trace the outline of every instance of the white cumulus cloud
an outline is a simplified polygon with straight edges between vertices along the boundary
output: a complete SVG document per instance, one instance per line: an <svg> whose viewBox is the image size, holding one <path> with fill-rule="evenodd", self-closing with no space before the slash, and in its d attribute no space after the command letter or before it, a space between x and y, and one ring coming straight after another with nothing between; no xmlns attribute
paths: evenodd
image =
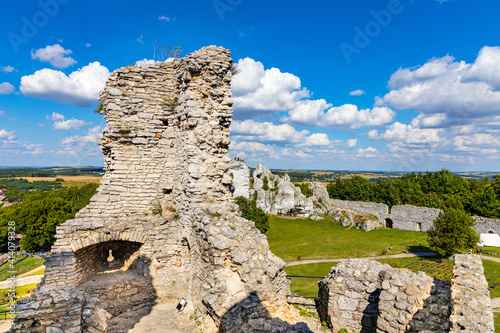
<svg viewBox="0 0 500 333"><path fill-rule="evenodd" d="M109 74L109 70L98 62L94 62L70 74L69 76L60 71L49 69L44 69L37 71L31 75L22 77L20 89L23 94L28 96L49 99L61 103L65 103L82 107L89 107L95 104L97 100L99 91L103 89Z"/></svg>
<svg viewBox="0 0 500 333"><path fill-rule="evenodd" d="M415 128L411 125L408 125L397 122L387 127L384 133L379 134L377 130L371 130L368 134L369 138L375 140L395 141L406 144L436 144L442 141L444 130L442 129L425 129Z"/></svg>
<svg viewBox="0 0 500 333"><path fill-rule="evenodd" d="M41 48L31 52L31 57L35 60L37 59L43 62L48 62L53 66L57 68L66 68L77 63L73 58L66 56L72 54L72 50L66 50L58 44L53 45L49 45L44 48Z"/></svg>
<svg viewBox="0 0 500 333"><path fill-rule="evenodd" d="M432 59L422 66L415 68L401 68L392 75L388 85L390 92L376 101L376 105L381 106L386 105L398 110L413 109L422 114L413 125L427 127L439 126L444 127L473 124L478 121L488 122L500 112L500 48L484 46L474 63L470 64L463 61L457 61L451 56Z"/></svg>
<svg viewBox="0 0 500 333"><path fill-rule="evenodd" d="M229 148L239 151L256 152L273 154L274 153L274 149L269 145L257 142L240 142L238 143L232 142Z"/></svg>
<svg viewBox="0 0 500 333"><path fill-rule="evenodd" d="M1 71L2 71L6 73L10 73L18 70L15 69L15 68L9 65L8 66L2 67L0 67Z"/></svg>
<svg viewBox="0 0 500 333"><path fill-rule="evenodd" d="M4 82L0 84L0 95L3 94L10 94L14 92L15 90L14 86L11 84L7 82Z"/></svg>
<svg viewBox="0 0 500 333"><path fill-rule="evenodd" d="M369 148L361 149L361 148L356 151L356 156L363 158L372 158L377 157L378 152L376 148L371 147L367 147Z"/></svg>
<svg viewBox="0 0 500 333"><path fill-rule="evenodd" d="M366 94L366 92L362 90L353 90L355 91L351 91L349 95L352 96L358 96Z"/></svg>
<svg viewBox="0 0 500 333"><path fill-rule="evenodd" d="M77 136L79 135L68 137L63 139L61 143L63 145L80 145L83 143L94 143L98 141L101 137L102 129L99 125L88 129L88 134L84 136Z"/></svg>
<svg viewBox="0 0 500 333"><path fill-rule="evenodd" d="M357 139L348 139L346 142L346 147L349 148L353 148L355 147L357 143Z"/></svg>
<svg viewBox="0 0 500 333"><path fill-rule="evenodd" d="M232 79L233 98L235 109L243 111L252 111L269 112L286 111L295 107L297 102L301 99L309 97L310 93L307 89L301 87L301 80L296 76L289 73L282 73L278 68L273 68L265 70L263 64L250 58L239 59L237 66L242 71Z"/></svg>
<svg viewBox="0 0 500 333"><path fill-rule="evenodd" d="M5 140L16 140L15 130L14 132L14 130L10 132L4 129L0 129L0 140L4 141Z"/></svg>
<svg viewBox="0 0 500 333"><path fill-rule="evenodd" d="M230 129L232 137L237 140L248 141L253 141L273 143L280 143L284 144L305 142L306 138L309 133L307 130L297 131L295 128L288 124L284 124L276 125L270 122L256 122L253 120L240 121L236 120L231 123Z"/></svg>
<svg viewBox="0 0 500 333"><path fill-rule="evenodd" d="M235 113L235 119L256 118L264 118L276 113L284 113L279 121L306 126L333 127L343 129L354 129L369 126L379 126L392 121L395 115L394 111L385 106L358 110L357 105L347 104L335 107L324 99L311 99L311 93L307 88L302 87L300 78L290 73L283 73L278 68L265 69L263 64L250 58L239 59L237 66L240 71L232 80L233 98ZM350 95L361 95L366 92L360 90L355 90Z"/></svg>
<svg viewBox="0 0 500 333"><path fill-rule="evenodd" d="M52 128L56 130L76 130L84 126L88 125L88 123L82 120L74 119L74 118L66 120L64 116L55 112L53 112L53 114L49 117L48 118L53 121Z"/></svg>

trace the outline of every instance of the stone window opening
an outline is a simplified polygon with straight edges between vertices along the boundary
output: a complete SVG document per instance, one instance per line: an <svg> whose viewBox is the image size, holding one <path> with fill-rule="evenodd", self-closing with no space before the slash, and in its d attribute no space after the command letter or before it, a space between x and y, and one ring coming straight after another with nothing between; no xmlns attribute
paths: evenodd
<svg viewBox="0 0 500 333"><path fill-rule="evenodd" d="M392 219L388 218L386 218L385 221L385 227L390 228L392 229L393 227L393 223Z"/></svg>

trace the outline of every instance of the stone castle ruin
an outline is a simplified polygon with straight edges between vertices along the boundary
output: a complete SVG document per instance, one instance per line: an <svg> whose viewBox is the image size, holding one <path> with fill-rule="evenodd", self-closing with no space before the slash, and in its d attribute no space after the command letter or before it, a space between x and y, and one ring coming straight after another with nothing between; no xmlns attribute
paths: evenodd
<svg viewBox="0 0 500 333"><path fill-rule="evenodd" d="M230 191L233 183L230 173L228 151L232 106L230 85L232 60L228 50L210 46L168 63L158 63L145 67L129 66L113 72L100 96L107 125L99 142L104 153L106 173L97 192L87 207L58 227L52 255L46 262L45 276L33 295L16 306L18 314L12 327L12 333L197 332L323 332L318 320L302 318L287 301L290 283L282 269L285 263L270 251L266 236L260 233L251 222L240 217ZM494 332L488 289L480 261L467 255L457 256L451 288L444 286L421 273L416 274L368 261L352 261L339 264L320 284L318 313L333 329L348 328L350 332L399 332L421 325L427 320L449 327L451 332ZM313 184L316 198L325 197L325 191Z"/></svg>
<svg viewBox="0 0 500 333"><path fill-rule="evenodd" d="M294 312L285 301L289 291L289 282L281 269L285 263L270 252L266 237L255 228L252 222L238 217L230 192L231 182L228 152L232 105L230 84L232 60L229 51L222 48L206 47L183 58L146 67L129 66L113 72L100 96L107 125L99 142L105 157L106 172L97 193L75 218L59 226L51 257L46 264L45 278L27 304L21 304L12 332L24 333L29 332L115 332L128 331L119 325L134 313L139 314L129 328L150 312L156 299L187 300L186 311L197 315L205 326L223 332L237 332L243 326L262 326L268 321L279 327L292 327L278 318L294 322Z"/></svg>

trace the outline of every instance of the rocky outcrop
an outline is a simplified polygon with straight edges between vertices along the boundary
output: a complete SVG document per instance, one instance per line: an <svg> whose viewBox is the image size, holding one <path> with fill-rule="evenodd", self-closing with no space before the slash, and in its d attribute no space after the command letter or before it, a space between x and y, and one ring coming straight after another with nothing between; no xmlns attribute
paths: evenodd
<svg viewBox="0 0 500 333"><path fill-rule="evenodd" d="M305 196L298 187L293 184L287 174L281 177L273 174L270 170L259 163L253 173L253 188L250 195L256 200L257 207L262 208L267 214L306 216L313 213L313 201Z"/></svg>
<svg viewBox="0 0 500 333"><path fill-rule="evenodd" d="M250 168L243 161L231 160L230 163L230 171L233 177L233 188L234 186L233 197L236 198L242 196L248 199L250 194Z"/></svg>
<svg viewBox="0 0 500 333"><path fill-rule="evenodd" d="M230 192L232 181L229 168L229 127L232 115L232 106L230 82L232 61L228 50L211 46L192 53L184 58L145 67L129 66L113 72L100 96L107 125L99 141L105 157L105 173L97 193L75 219L67 221L58 227L52 254L46 263L45 279L28 302L19 306L20 314L13 325L13 332L105 332L109 320L135 313L135 308L154 305L157 299L187 300L186 315L195 313L208 331L240 332L238 318L252 318L259 327L279 317L284 331L295 331L296 311L288 306L289 283L282 269L284 262L270 252L266 237L255 228L253 223L238 216Z"/></svg>

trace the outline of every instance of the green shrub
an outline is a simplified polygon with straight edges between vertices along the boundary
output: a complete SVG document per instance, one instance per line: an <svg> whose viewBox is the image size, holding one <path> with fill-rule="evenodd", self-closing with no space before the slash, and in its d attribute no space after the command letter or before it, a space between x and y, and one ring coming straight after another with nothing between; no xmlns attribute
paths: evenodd
<svg viewBox="0 0 500 333"><path fill-rule="evenodd" d="M256 207L256 201L254 200L251 201L241 196L236 198L236 202L238 205L242 213L242 217L246 219L250 220L254 222L256 227L264 234L268 231L269 227L269 216L265 214L265 212L260 208Z"/></svg>
<svg viewBox="0 0 500 333"><path fill-rule="evenodd" d="M301 190L302 194L306 196L308 198L312 196L313 194L313 190L310 188L309 188L308 184L303 184L303 183L301 184L295 184L295 186L299 187Z"/></svg>
<svg viewBox="0 0 500 333"><path fill-rule="evenodd" d="M264 177L263 182L263 190L267 190L265 191L269 190L268 182L268 178L266 177Z"/></svg>

